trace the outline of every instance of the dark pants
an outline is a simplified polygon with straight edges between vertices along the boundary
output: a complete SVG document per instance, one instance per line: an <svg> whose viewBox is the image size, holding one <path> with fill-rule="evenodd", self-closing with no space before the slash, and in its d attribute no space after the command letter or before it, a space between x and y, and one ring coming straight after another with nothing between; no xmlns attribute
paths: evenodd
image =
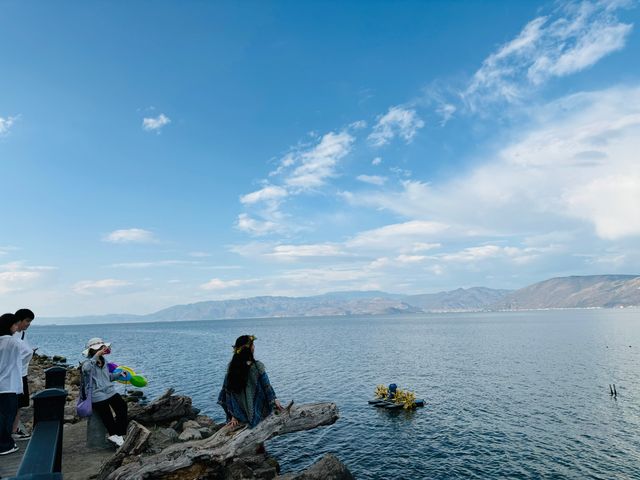
<svg viewBox="0 0 640 480"><path fill-rule="evenodd" d="M12 437L13 424L17 411L17 395L14 393L2 393L0 396L0 453L14 448L15 443Z"/></svg>
<svg viewBox="0 0 640 480"><path fill-rule="evenodd" d="M117 392L116 394L106 400L92 403L93 412L98 414L109 434L110 435L126 435L128 425L127 404ZM115 420L111 410L112 408L115 415Z"/></svg>
<svg viewBox="0 0 640 480"><path fill-rule="evenodd" d="M30 399L29 386L27 376L23 376L22 378L23 390L23 394L18 394L17 398L18 404L18 409L28 407L30 404Z"/></svg>

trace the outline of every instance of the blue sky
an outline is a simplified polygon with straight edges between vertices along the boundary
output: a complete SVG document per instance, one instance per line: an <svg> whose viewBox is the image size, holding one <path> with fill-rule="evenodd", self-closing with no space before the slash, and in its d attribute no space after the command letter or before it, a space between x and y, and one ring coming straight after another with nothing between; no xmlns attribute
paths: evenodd
<svg viewBox="0 0 640 480"><path fill-rule="evenodd" d="M342 290L381 290L400 293L423 293L475 286L518 288L553 276L640 272L640 40L637 30L640 8L636 1L517 2L505 1L364 2L1 2L0 7L0 166L4 197L0 210L0 301L7 312L27 305L43 316L112 313L148 313L174 304L262 295L307 295Z"/></svg>

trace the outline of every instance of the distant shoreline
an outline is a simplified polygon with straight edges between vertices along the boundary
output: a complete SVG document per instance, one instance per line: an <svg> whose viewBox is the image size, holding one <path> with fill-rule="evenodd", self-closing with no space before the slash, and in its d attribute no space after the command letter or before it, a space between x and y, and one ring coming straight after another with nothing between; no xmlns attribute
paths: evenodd
<svg viewBox="0 0 640 480"><path fill-rule="evenodd" d="M222 318L166 320L160 319L152 319L121 321L96 321L92 322L81 320L60 321L50 322L53 318L38 318L38 322L32 324L31 328L36 328L59 326L119 325L163 323L176 323L218 321L246 321L253 320L260 321L280 319L297 319L306 320L330 318L373 318L430 315L453 315L487 313L485 314L555 311L605 310L640 310L640 305L619 307L556 307L502 310L455 310L396 313L366 314L343 314L298 316L300 315L259 317L230 317Z"/></svg>

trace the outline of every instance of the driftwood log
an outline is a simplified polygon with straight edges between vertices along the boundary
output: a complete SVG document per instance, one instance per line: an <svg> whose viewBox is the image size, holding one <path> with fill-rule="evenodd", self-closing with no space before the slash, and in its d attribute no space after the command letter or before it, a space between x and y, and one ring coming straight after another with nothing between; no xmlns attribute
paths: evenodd
<svg viewBox="0 0 640 480"><path fill-rule="evenodd" d="M124 444L118 448L117 452L101 466L97 476L97 480L105 480L111 472L120 467L125 459L133 455L137 455L141 453L145 447L150 435L150 431L146 428L135 421L131 421L128 428Z"/></svg>
<svg viewBox="0 0 640 480"><path fill-rule="evenodd" d="M276 436L299 431L308 430L321 426L333 424L338 418L338 408L333 402L313 404L295 405L281 414L272 414L253 429L246 428L232 429L227 425L207 439L171 445L158 454L139 458L118 468L103 478L110 480L132 480L155 479L171 480L178 479L216 478L223 477L226 467L241 457L249 457L255 453L258 446L267 440Z"/></svg>
<svg viewBox="0 0 640 480"><path fill-rule="evenodd" d="M142 406L138 405L131 405L129 408L129 418L145 425L160 425L167 424L174 420L184 418L195 419L200 410L193 407L191 398L186 396L177 395L173 395L174 389L170 388L161 396L147 405Z"/></svg>

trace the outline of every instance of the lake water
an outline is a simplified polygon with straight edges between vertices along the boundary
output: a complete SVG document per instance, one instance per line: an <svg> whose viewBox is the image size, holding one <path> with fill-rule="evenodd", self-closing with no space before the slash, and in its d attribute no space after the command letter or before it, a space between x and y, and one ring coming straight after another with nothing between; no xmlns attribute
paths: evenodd
<svg viewBox="0 0 640 480"><path fill-rule="evenodd" d="M338 404L341 416L336 425L274 439L266 447L279 460L284 471L303 469L326 452L334 452L359 479L547 478L640 478L640 310L535 311L531 312L326 318L276 319L104 325L32 327L29 340L44 353L65 355L70 363L81 359L79 354L89 337L99 336L113 343L110 360L133 367L149 379L148 396L156 396L170 386L193 398L194 405L220 422L224 416L216 401L235 337L245 333L257 335L255 356L264 362L275 390L283 404L294 398L296 403L330 401ZM377 384L395 383L425 399L427 407L411 412L388 412L367 405ZM608 395L611 382L617 384L617 400Z"/></svg>

